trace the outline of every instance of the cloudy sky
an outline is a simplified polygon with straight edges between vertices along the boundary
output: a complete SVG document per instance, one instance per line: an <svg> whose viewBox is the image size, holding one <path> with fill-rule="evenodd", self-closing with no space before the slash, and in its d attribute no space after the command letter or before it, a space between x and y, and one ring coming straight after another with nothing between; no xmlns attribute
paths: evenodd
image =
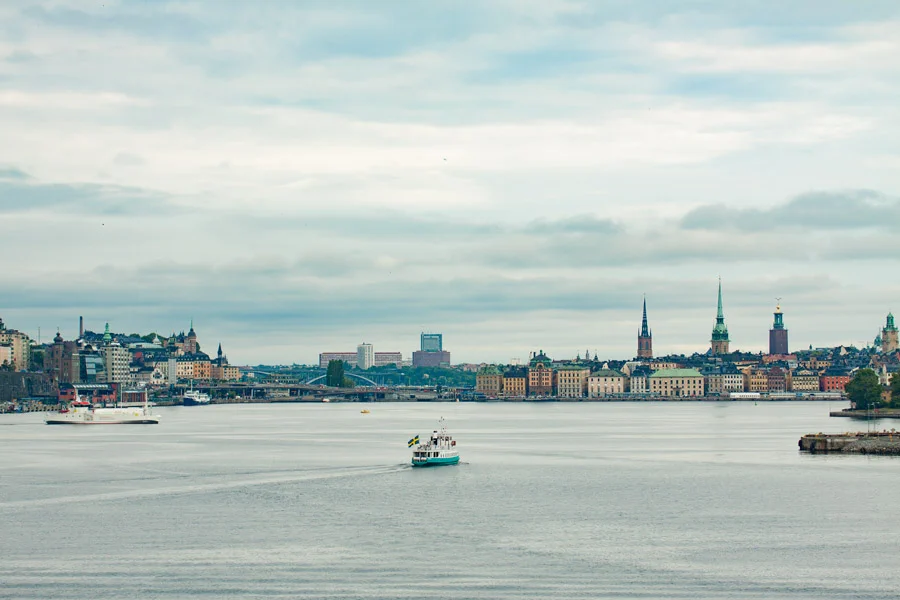
<svg viewBox="0 0 900 600"><path fill-rule="evenodd" d="M32 335L75 337L80 314L90 329L170 333L194 323L206 351L221 341L233 364L310 362L323 350L352 350L362 341L410 355L422 330L442 332L455 362L507 361L540 349L560 359L588 349L606 358L634 356L642 295L646 293L656 353L704 351L714 322L717 278L722 277L732 348L765 349L776 296L781 298L793 348L870 342L889 311L900 312L900 3L885 2L584 2L563 0L222 2L81 0L0 3L0 218L4 254L0 319Z"/></svg>

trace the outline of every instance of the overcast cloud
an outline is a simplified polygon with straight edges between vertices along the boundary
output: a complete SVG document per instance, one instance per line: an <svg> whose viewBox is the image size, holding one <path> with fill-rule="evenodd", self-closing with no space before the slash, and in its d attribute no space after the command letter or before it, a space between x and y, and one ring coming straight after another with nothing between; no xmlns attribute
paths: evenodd
<svg viewBox="0 0 900 600"><path fill-rule="evenodd" d="M705 351L714 320L717 277L724 281L726 320L736 349L763 350L776 297L781 297L793 347L866 343L899 305L900 196L900 7L895 3L760 2L604 3L568 0L459 2L174 2L49 0L0 4L0 220L5 248L0 314L6 324L47 340L58 328L71 339L83 314L90 329L170 333L194 323L205 349L221 342L233 363L311 363L323 350L351 350L362 341L410 355L422 329L443 332L455 362L506 361L540 348L561 359L589 349L609 358L633 356L642 295L646 293L657 353Z"/></svg>

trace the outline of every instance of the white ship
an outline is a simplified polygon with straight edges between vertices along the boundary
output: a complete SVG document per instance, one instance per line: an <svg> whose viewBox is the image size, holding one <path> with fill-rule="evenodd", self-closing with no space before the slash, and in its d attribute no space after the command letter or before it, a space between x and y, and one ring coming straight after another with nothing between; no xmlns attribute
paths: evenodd
<svg viewBox="0 0 900 600"><path fill-rule="evenodd" d="M453 465L459 463L459 453L456 447L456 442L447 432L443 417L440 418L440 430L435 430L428 441L423 444L419 444L419 436L415 436L408 443L410 447L416 446L413 451L412 462L412 467L422 467L448 465Z"/></svg>
<svg viewBox="0 0 900 600"><path fill-rule="evenodd" d="M80 399L76 393L76 399L64 409L55 414L50 415L45 422L50 425L67 424L83 425L106 424L158 424L160 416L151 414L149 406L146 402L140 407L94 408L90 402Z"/></svg>

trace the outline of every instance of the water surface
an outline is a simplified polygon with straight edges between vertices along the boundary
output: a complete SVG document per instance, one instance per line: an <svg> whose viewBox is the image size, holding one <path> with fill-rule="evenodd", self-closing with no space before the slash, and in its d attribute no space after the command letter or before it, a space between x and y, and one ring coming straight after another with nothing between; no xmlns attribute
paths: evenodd
<svg viewBox="0 0 900 600"><path fill-rule="evenodd" d="M250 405L158 408L160 426L50 427L36 414L0 416L0 598L721 598L894 598L899 590L897 500L900 496L900 460L891 457L811 456L797 453L801 433L865 429L865 423L827 417L840 406L827 403L453 403ZM406 440L433 430L443 415L460 446L462 463L455 467L412 470Z"/></svg>

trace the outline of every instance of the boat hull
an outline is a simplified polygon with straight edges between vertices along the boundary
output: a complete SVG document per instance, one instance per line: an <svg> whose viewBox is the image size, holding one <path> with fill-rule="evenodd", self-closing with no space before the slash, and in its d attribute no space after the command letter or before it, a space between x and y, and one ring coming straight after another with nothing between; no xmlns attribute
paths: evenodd
<svg viewBox="0 0 900 600"><path fill-rule="evenodd" d="M208 401L199 401L192 399L185 398L183 401L183 406L199 406L208 405L211 403Z"/></svg>
<svg viewBox="0 0 900 600"><path fill-rule="evenodd" d="M454 465L459 462L459 456L454 456L452 457L432 457L426 458L424 462L420 461L412 461L412 467L428 467L439 466Z"/></svg>
<svg viewBox="0 0 900 600"><path fill-rule="evenodd" d="M127 424L159 424L158 420L150 418L144 418L146 419L134 420L100 421L87 421L61 420L47 419L45 424L52 425L96 425Z"/></svg>

